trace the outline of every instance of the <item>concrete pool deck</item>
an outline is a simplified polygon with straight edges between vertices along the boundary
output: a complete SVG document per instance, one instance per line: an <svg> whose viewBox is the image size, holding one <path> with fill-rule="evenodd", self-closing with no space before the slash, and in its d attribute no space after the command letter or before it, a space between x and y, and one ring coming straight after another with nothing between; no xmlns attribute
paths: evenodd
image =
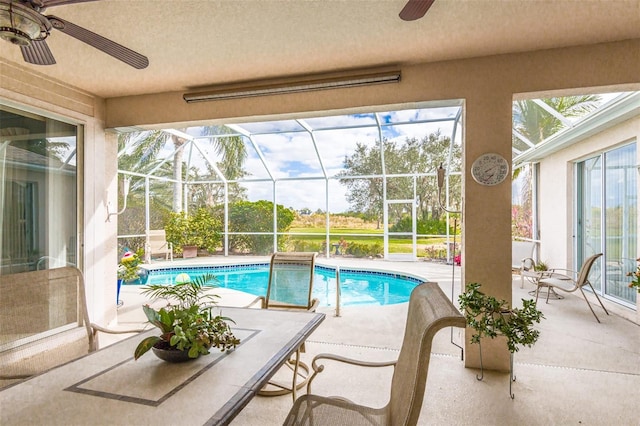
<svg viewBox="0 0 640 426"><path fill-rule="evenodd" d="M604 303L613 315L606 316L600 307L594 308L603 323L598 324L583 300L573 294L567 294L565 299L538 305L546 317L539 326L542 336L533 348L524 348L515 354L515 382L511 385L516 399L509 398L509 377L507 373L485 371L483 382L476 380L477 369L464 368L460 349L450 342L460 344L462 337L459 331L442 330L435 338L420 425L556 425L575 424L598 425L638 425L640 414L637 396L640 389L640 326L624 318L625 309L610 302ZM336 317L334 308L321 307L319 311L328 316L307 342L303 360L309 363L313 356L324 351L366 360L389 360L397 358L402 340L407 303L397 305L342 307L340 317ZM392 369L368 369L330 364L314 383L313 392L325 395L340 395L365 405L382 406L387 402ZM362 260L338 257L329 259L318 257L318 264L396 271L438 282L447 295L451 295L453 266L426 262L396 262L377 260ZM231 424L237 425L281 425L292 404L291 395L276 397L256 397ZM123 286L121 297L125 304L118 309L118 323L123 326L145 322L141 307L145 301L137 286ZM266 256L201 258L163 262L154 262L152 266L263 262L270 261ZM253 300L255 296L220 288L221 305L241 306ZM521 290L519 277L513 276L513 303L529 297L534 285L527 284ZM460 268L456 266L453 287L456 302L460 286Z"/></svg>

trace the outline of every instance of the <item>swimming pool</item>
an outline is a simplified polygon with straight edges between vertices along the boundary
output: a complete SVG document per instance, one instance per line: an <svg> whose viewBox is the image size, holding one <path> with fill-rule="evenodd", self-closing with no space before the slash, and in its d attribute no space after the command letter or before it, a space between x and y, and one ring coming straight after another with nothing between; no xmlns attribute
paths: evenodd
<svg viewBox="0 0 640 426"><path fill-rule="evenodd" d="M368 305L386 305L407 302L412 289L425 280L414 276L398 273L348 268L340 268L341 298L341 306ZM143 278L142 284L174 284L177 274L186 273L193 279L208 273L214 274L218 280L217 286L221 288L227 288L244 292L257 296L266 294L268 284L269 268L269 263L250 263L252 264L161 268L149 270L147 275ZM336 269L331 267L315 265L313 297L319 298L321 306L336 306Z"/></svg>

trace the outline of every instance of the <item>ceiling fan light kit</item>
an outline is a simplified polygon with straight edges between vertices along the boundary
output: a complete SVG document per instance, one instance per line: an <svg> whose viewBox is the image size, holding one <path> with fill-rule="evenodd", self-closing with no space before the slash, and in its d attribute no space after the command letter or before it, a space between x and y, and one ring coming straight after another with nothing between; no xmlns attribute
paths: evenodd
<svg viewBox="0 0 640 426"><path fill-rule="evenodd" d="M46 19L43 18L33 10L18 3L8 2L10 3L0 3L0 38L16 45L24 46L28 45L34 40L43 40L47 36L51 26Z"/></svg>

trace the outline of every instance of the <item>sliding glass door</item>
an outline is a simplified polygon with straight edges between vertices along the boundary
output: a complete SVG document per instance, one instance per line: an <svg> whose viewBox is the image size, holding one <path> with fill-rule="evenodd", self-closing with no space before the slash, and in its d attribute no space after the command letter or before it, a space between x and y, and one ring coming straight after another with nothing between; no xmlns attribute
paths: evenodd
<svg viewBox="0 0 640 426"><path fill-rule="evenodd" d="M79 176L78 163L79 133L80 127L43 116L0 105L0 274L10 274L41 269L60 267L69 264L78 265L79 230L78 219L79 206L78 187Z"/></svg>
<svg viewBox="0 0 640 426"><path fill-rule="evenodd" d="M578 164L577 253L577 267L589 256L600 252L604 253L602 261L596 264L594 272L590 277L591 282L599 293L631 306L635 305L637 293L628 287L629 278L626 273L635 271L637 252L637 165L636 142L597 155Z"/></svg>

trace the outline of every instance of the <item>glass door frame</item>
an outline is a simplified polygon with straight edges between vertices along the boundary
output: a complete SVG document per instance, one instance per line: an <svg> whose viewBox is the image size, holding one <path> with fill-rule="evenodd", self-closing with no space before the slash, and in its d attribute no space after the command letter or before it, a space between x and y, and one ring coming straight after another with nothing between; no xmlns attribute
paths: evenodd
<svg viewBox="0 0 640 426"><path fill-rule="evenodd" d="M586 163L592 160L600 163L598 178L600 189L599 197L600 221L599 229L600 235L598 248L593 247L596 252L602 252L598 282L592 282L596 292L601 296L627 307L636 308L636 302L627 300L621 296L609 291L609 287L614 288L615 284L609 283L610 267L611 260L608 254L607 207L607 197L613 195L607 193L607 185L608 171L607 158L610 153L635 143L636 155L637 159L637 141L616 146L575 162L575 191L576 200L574 214L574 236L574 251L575 255L573 269L578 270L586 258L593 253L585 253L585 229L584 224L585 220L584 207L585 199L584 195L585 189L592 181L587 182L584 178L584 172ZM618 273L622 276L623 285L626 278L626 270ZM626 255L635 258L635 252ZM637 173L634 165L632 173ZM637 175L636 180L636 193L637 191ZM637 198L636 200L636 211L637 209Z"/></svg>

